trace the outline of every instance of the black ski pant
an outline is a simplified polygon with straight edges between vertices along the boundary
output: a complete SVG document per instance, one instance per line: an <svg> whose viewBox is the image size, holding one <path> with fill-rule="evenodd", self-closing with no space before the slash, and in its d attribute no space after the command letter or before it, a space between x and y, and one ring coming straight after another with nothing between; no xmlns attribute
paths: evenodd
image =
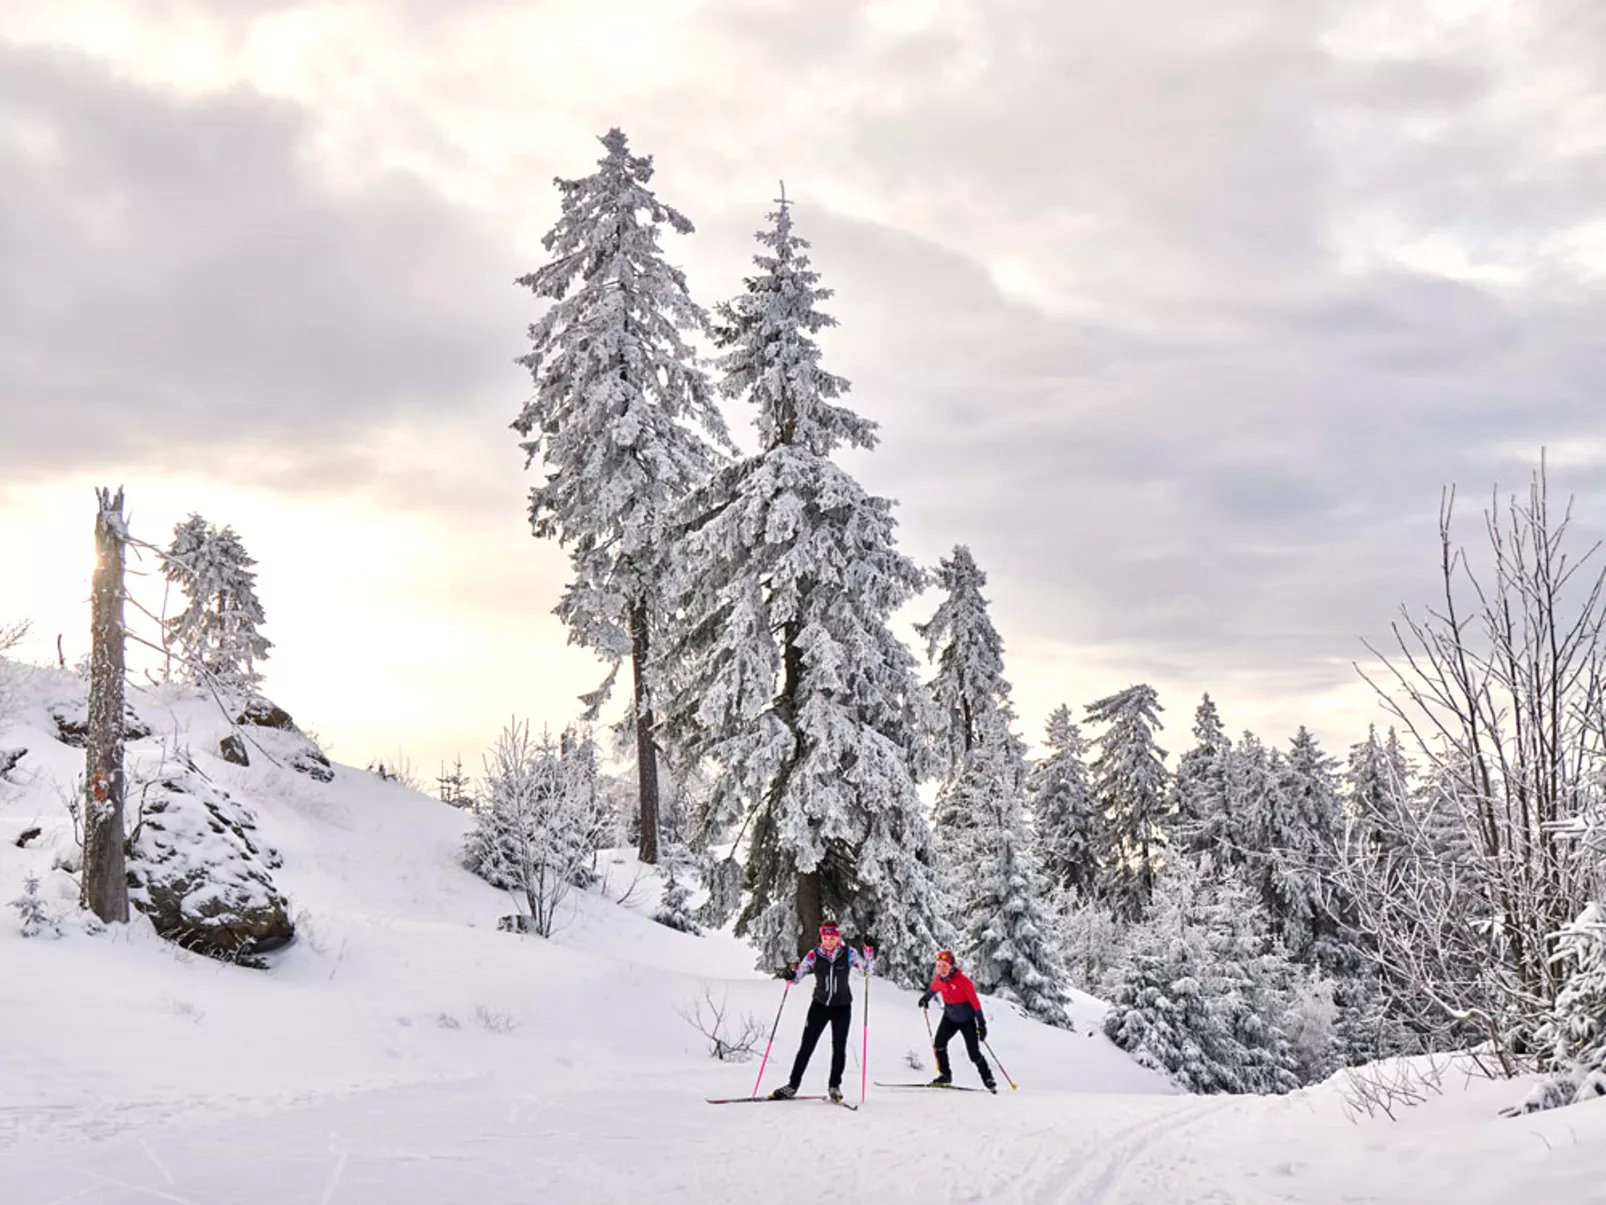
<svg viewBox="0 0 1606 1205"><path fill-rule="evenodd" d="M933 1042L939 1074L943 1079L951 1079L952 1072L947 1047L956 1032L963 1036L968 1055L977 1068L984 1083L992 1082L993 1078L991 1070L980 1050L978 1033L974 1017L958 1024L945 1015L937 1027Z"/></svg>
<svg viewBox="0 0 1606 1205"><path fill-rule="evenodd" d="M846 1059L846 1046L852 1015L852 1003L829 1006L816 1002L811 1002L806 1019L801 1043L792 1068L790 1083L794 1090L799 1088L808 1063L823 1031L829 1022L832 1030L832 1052L829 1081L829 1087L840 1087Z"/></svg>

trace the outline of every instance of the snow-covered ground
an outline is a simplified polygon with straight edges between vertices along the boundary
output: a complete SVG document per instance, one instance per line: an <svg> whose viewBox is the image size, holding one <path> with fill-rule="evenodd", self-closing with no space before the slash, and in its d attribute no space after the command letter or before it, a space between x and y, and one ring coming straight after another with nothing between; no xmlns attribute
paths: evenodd
<svg viewBox="0 0 1606 1205"><path fill-rule="evenodd" d="M1400 1117L1349 1120L1336 1082L1276 1099L1183 1096L1096 1034L1097 1001L1079 1000L1078 1034L1053 1031L993 1005L991 1044L1021 1088L998 1095L876 1089L857 1114L818 1102L709 1106L703 1098L748 1095L759 1065L718 1063L683 1016L705 993L768 1030L782 995L778 984L753 972L747 948L725 935L685 936L649 921L657 884L647 879L623 907L593 892L580 898L553 941L496 932L509 901L456 865L466 817L439 803L346 766L326 785L257 757L244 769L210 755L227 728L214 706L176 689L130 697L155 734L134 748L146 759L177 733L206 774L255 808L261 834L285 858L274 878L293 903L301 939L260 973L181 954L139 923L101 935L22 940L13 910L0 910L0 1205L83 1203L486 1205L561 1202L1077 1202L1138 1203L1381 1202L1467 1205L1606 1200L1606 1101L1509 1121L1496 1115L1522 1088L1450 1077L1445 1092ZM61 795L82 771L82 751L57 743L46 707L83 690L67 675L0 664L0 749L26 745L30 753L0 786L0 903L16 897L30 872L64 908L74 887L50 862L73 843ZM901 1082L930 1075L926 1031L913 994L873 980L869 994L869 1078ZM802 1025L803 1000L788 1001L763 1089L782 1083ZM637 871L626 855L605 860L615 898ZM858 1100L863 1031L856 1015L847 1082ZM823 1091L828 1050L819 1050L804 1091ZM16 836L36 825L44 834L20 849ZM961 1084L974 1074L961 1055L954 1063Z"/></svg>

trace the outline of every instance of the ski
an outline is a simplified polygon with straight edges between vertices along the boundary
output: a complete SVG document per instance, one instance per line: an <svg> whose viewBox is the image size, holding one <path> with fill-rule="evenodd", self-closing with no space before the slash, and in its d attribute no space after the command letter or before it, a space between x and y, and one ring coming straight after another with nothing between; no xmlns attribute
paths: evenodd
<svg viewBox="0 0 1606 1205"><path fill-rule="evenodd" d="M852 1111L857 1111L860 1106L856 1104L852 1104L842 1100L834 1100L829 1102Z"/></svg>
<svg viewBox="0 0 1606 1205"><path fill-rule="evenodd" d="M824 1095L799 1095L789 1098L774 1098L769 1096L713 1099L705 1098L706 1103L716 1104L733 1103L784 1103L788 1100L826 1100Z"/></svg>
<svg viewBox="0 0 1606 1205"><path fill-rule="evenodd" d="M876 1086L895 1088L911 1088L966 1091L978 1092L989 1091L988 1089L952 1084L910 1083L887 1083L879 1081L875 1081ZM992 1089L993 1093L996 1094L996 1089Z"/></svg>

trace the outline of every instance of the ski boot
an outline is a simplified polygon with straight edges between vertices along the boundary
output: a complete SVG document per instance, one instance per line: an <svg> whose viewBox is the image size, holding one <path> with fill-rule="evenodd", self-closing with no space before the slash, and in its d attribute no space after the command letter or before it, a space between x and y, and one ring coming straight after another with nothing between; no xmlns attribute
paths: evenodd
<svg viewBox="0 0 1606 1205"><path fill-rule="evenodd" d="M769 1099L780 1101L793 1099L797 1093L797 1088L789 1084L784 1084L777 1088L770 1094Z"/></svg>
<svg viewBox="0 0 1606 1205"><path fill-rule="evenodd" d="M952 1086L951 1074L942 1073L929 1082L927 1086L935 1088L944 1088Z"/></svg>
<svg viewBox="0 0 1606 1205"><path fill-rule="evenodd" d="M831 1085L828 1089L828 1096L831 1101L838 1103L843 1102L843 1094L839 1085Z"/></svg>

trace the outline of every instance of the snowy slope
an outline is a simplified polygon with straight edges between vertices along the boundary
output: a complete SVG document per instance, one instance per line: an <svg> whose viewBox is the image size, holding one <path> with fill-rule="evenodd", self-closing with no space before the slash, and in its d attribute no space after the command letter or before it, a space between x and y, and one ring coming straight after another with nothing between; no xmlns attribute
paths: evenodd
<svg viewBox="0 0 1606 1205"><path fill-rule="evenodd" d="M769 1028L782 997L778 983L752 973L750 952L727 936L689 937L646 920L657 888L645 882L626 907L586 894L552 942L494 931L507 899L456 866L465 817L439 803L345 766L325 785L258 756L244 769L209 754L228 728L212 703L166 688L131 697L153 732L133 753L155 760L164 741L181 740L210 777L255 808L261 833L285 858L274 878L292 901L301 937L265 974L182 955L138 923L103 935L21 940L13 911L0 912L0 1205L169 1201L200 1203L435 1203L820 1201L1222 1202L1496 1202L1600 1199L1606 1101L1511 1122L1495 1112L1522 1094L1510 1084L1460 1083L1396 1123L1348 1120L1333 1085L1277 1099L1184 1097L1091 1032L1098 1004L1079 1001L1077 1035L1049 1030L994 1004L991 1043L1022 1089L998 1095L871 1089L858 1114L817 1103L708 1106L703 1097L749 1094L759 1067L710 1060L704 1040L679 1015L705 991ZM0 714L0 746L31 750L0 788L0 902L14 898L31 872L65 905L73 884L49 864L73 839L57 792L71 790L84 755L57 742L48 709L83 692L69 675L0 665L12 699ZM874 980L869 991L870 1078L903 1081L929 1075L926 1031L913 994ZM787 1000L764 1090L783 1081L802 1021L803 999ZM864 1029L856 1017L847 1080L857 1100ZM616 896L636 867L623 854L607 863ZM804 1091L823 1090L826 1050L812 1064ZM15 835L37 824L45 833L20 850Z"/></svg>

